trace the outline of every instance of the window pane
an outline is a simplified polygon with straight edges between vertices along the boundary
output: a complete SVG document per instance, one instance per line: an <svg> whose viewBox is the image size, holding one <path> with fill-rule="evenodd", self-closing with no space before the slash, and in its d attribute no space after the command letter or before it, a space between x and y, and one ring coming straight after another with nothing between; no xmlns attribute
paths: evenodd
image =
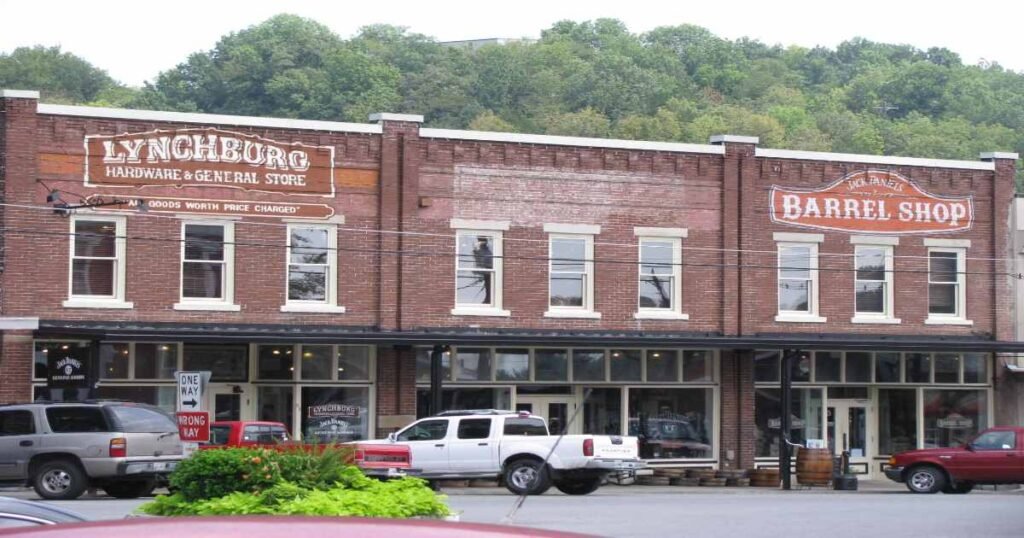
<svg viewBox="0 0 1024 538"><path fill-rule="evenodd" d="M525 349L498 349L496 352L496 379L499 381L525 381L529 379L529 351Z"/></svg>
<svg viewBox="0 0 1024 538"><path fill-rule="evenodd" d="M754 355L754 373L756 382L778 382L780 378L780 356L779 352L773 351L757 351Z"/></svg>
<svg viewBox="0 0 1024 538"><path fill-rule="evenodd" d="M924 420L924 448L947 447L959 446L969 441L982 429L988 427L987 406L987 390L943 390L923 390Z"/></svg>
<svg viewBox="0 0 1024 538"><path fill-rule="evenodd" d="M491 270L494 266L494 237L485 235L467 234L460 234L458 237L458 269L478 269Z"/></svg>
<svg viewBox="0 0 1024 538"><path fill-rule="evenodd" d="M480 349L458 348L456 355L456 379L462 381L491 381L491 355L489 349Z"/></svg>
<svg viewBox="0 0 1024 538"><path fill-rule="evenodd" d="M815 378L816 382L839 382L841 369L841 355L839 352L817 351L815 354Z"/></svg>
<svg viewBox="0 0 1024 538"><path fill-rule="evenodd" d="M779 307L780 311L794 311L809 312L809 298L808 281L796 280L779 280Z"/></svg>
<svg viewBox="0 0 1024 538"><path fill-rule="evenodd" d="M257 379L270 379L289 380L293 378L293 347L289 345L262 345L257 347L258 359L258 368Z"/></svg>
<svg viewBox="0 0 1024 538"><path fill-rule="evenodd" d="M666 277L642 277L639 282L639 306L642 308L653 308L672 309L673 285L673 279L670 275Z"/></svg>
<svg viewBox="0 0 1024 538"><path fill-rule="evenodd" d="M211 371L211 381L248 381L248 345L219 345L185 344L183 352L184 369L190 371L198 371L207 370Z"/></svg>
<svg viewBox="0 0 1024 538"><path fill-rule="evenodd" d="M882 282L857 282L855 288L856 312L861 313L877 313L881 314L885 313L885 284Z"/></svg>
<svg viewBox="0 0 1024 538"><path fill-rule="evenodd" d="M183 266L183 297L190 298L211 298L218 299L223 298L223 265L219 263L205 263L185 262Z"/></svg>
<svg viewBox="0 0 1024 538"><path fill-rule="evenodd" d="M174 379L174 375L177 370L178 344L151 344L137 343L135 347L135 379Z"/></svg>
<svg viewBox="0 0 1024 538"><path fill-rule="evenodd" d="M111 258L116 256L116 223L111 221L75 220L74 255L86 257L104 257Z"/></svg>
<svg viewBox="0 0 1024 538"><path fill-rule="evenodd" d="M908 353L906 356L906 382L911 383L927 383L931 381L930 377L931 365L931 358L930 354L918 353Z"/></svg>
<svg viewBox="0 0 1024 538"><path fill-rule="evenodd" d="M845 381L848 383L867 383L871 382L871 365L872 355L868 352L847 352L845 359Z"/></svg>
<svg viewBox="0 0 1024 538"><path fill-rule="evenodd" d="M185 260L224 260L224 227L219 225L195 225L191 224L185 226Z"/></svg>
<svg viewBox="0 0 1024 538"><path fill-rule="evenodd" d="M463 419L458 422L457 439L488 439L490 436L490 432L492 421L490 418L475 418L471 419Z"/></svg>
<svg viewBox="0 0 1024 538"><path fill-rule="evenodd" d="M100 375L101 379L127 379L129 372L129 363L130 361L128 344L100 344Z"/></svg>
<svg viewBox="0 0 1024 538"><path fill-rule="evenodd" d="M937 353L934 358L935 362L934 367L934 383L960 383L960 358L958 354L941 353Z"/></svg>
<svg viewBox="0 0 1024 538"><path fill-rule="evenodd" d="M442 389L442 411L476 409L511 409L511 391L507 388L459 388L457 389ZM435 412L429 409L431 396L428 388L417 389L416 395L417 399L417 417L421 418Z"/></svg>
<svg viewBox="0 0 1024 538"><path fill-rule="evenodd" d="M369 389L365 387L301 387L301 414L303 437L305 441L326 443L333 442L347 442L368 439L368 421Z"/></svg>
<svg viewBox="0 0 1024 538"><path fill-rule="evenodd" d="M73 433L104 432L111 431L105 416L99 407L56 406L45 408L45 414L52 433Z"/></svg>
<svg viewBox="0 0 1024 538"><path fill-rule="evenodd" d="M34 414L30 411L24 410L14 410L12 411L0 411L0 436L21 435L31 434L35 432Z"/></svg>
<svg viewBox="0 0 1024 538"><path fill-rule="evenodd" d="M586 246L586 239L576 239L556 238L551 240L551 272L585 272Z"/></svg>
<svg viewBox="0 0 1024 538"><path fill-rule="evenodd" d="M51 360L56 363L65 358L69 358L74 359L84 364L88 362L89 352L89 347L87 343L81 342L53 342L39 341L35 343L33 375L35 379L45 380L47 377L49 360Z"/></svg>
<svg viewBox="0 0 1024 538"><path fill-rule="evenodd" d="M800 354L796 357L792 358L790 362L791 366L791 380L794 382L810 382L811 360L810 353L805 352Z"/></svg>
<svg viewBox="0 0 1024 538"><path fill-rule="evenodd" d="M929 313L938 314L948 314L953 315L957 314L956 303L957 305L956 290L956 285L944 284L929 284Z"/></svg>
<svg viewBox="0 0 1024 538"><path fill-rule="evenodd" d="M881 281L886 279L885 270L885 258L886 250L877 248L860 248L856 250L856 280L868 280Z"/></svg>
<svg viewBox="0 0 1024 538"><path fill-rule="evenodd" d="M260 386L257 393L258 409L258 420L278 422L286 424L289 434L292 430L293 424L292 419L293 415L292 406L294 389L290 386Z"/></svg>
<svg viewBox="0 0 1024 538"><path fill-rule="evenodd" d="M566 350L539 349L534 352L535 366L535 381L568 381L568 363L567 358L568 354Z"/></svg>
<svg viewBox="0 0 1024 538"><path fill-rule="evenodd" d="M291 247L290 254L290 262L297 264L328 264L330 253L328 249L328 242L329 234L328 230L315 228L307 229L298 229L292 228L290 242Z"/></svg>
<svg viewBox="0 0 1024 538"><path fill-rule="evenodd" d="M984 383L988 381L987 376L987 364L989 355L981 353L969 353L964 355L964 383Z"/></svg>
<svg viewBox="0 0 1024 538"><path fill-rule="evenodd" d="M689 350L684 351L683 370L683 382L712 381L711 363L711 352L707 350Z"/></svg>
<svg viewBox="0 0 1024 538"><path fill-rule="evenodd" d="M805 279L810 279L810 264L811 251L810 247L800 247L783 247L780 251L780 263L779 272L780 278Z"/></svg>
<svg viewBox="0 0 1024 538"><path fill-rule="evenodd" d="M912 389L879 389L879 449L880 455L889 455L917 448L917 426L916 391Z"/></svg>
<svg viewBox="0 0 1024 538"><path fill-rule="evenodd" d="M883 353L881 352L876 354L875 365L875 381L881 383L897 383L901 381L900 357L900 353Z"/></svg>
<svg viewBox="0 0 1024 538"><path fill-rule="evenodd" d="M957 282L957 262L958 254L950 252L933 252L929 253L930 269L929 281L933 282Z"/></svg>
<svg viewBox="0 0 1024 538"><path fill-rule="evenodd" d="M560 274L552 274L551 279L551 289L550 306L566 306L583 307L584 286L585 280L583 275Z"/></svg>
<svg viewBox="0 0 1024 538"><path fill-rule="evenodd" d="M610 359L611 381L640 381L642 376L641 367L641 350L612 350Z"/></svg>
<svg viewBox="0 0 1024 538"><path fill-rule="evenodd" d="M779 390L773 388L755 389L756 457L777 457L779 452L781 421L782 414ZM823 421L822 389L793 388L790 412L790 441L804 445L807 439L824 439L821 425Z"/></svg>
<svg viewBox="0 0 1024 538"><path fill-rule="evenodd" d="M482 305L491 305L493 300L492 295L492 291L493 273L486 271L471 271L459 270L457 278L457 283L456 298L457 304Z"/></svg>
<svg viewBox="0 0 1024 538"><path fill-rule="evenodd" d="M296 265L289 265L289 272L288 301L326 301L327 295L327 280L328 268L324 266Z"/></svg>
<svg viewBox="0 0 1024 538"><path fill-rule="evenodd" d="M589 398L584 402L583 417L583 433L599 435L621 435L621 388L593 388Z"/></svg>
<svg viewBox="0 0 1024 538"><path fill-rule="evenodd" d="M178 427L176 421L171 415L156 409L132 405L113 405L108 408L112 411L123 431L127 433L159 433L178 432Z"/></svg>
<svg viewBox="0 0 1024 538"><path fill-rule="evenodd" d="M416 373L418 382L430 382L431 356L432 351L431 348L416 348ZM446 352L441 354L441 364L443 372L443 379L447 380L451 380L451 360L450 353Z"/></svg>
<svg viewBox="0 0 1024 538"><path fill-rule="evenodd" d="M112 260L74 259L72 265L72 294L78 296L105 296L109 297L114 295L114 285L116 261Z"/></svg>
<svg viewBox="0 0 1024 538"><path fill-rule="evenodd" d="M175 412L177 403L177 391L174 385L154 386L132 386L101 384L97 390L97 397L101 399L115 399L148 404L156 406L168 412Z"/></svg>
<svg viewBox="0 0 1024 538"><path fill-rule="evenodd" d="M449 421L445 420L427 420L414 425L406 429L398 434L398 442L423 441L438 441L443 439L447 436L447 432L449 428Z"/></svg>
<svg viewBox="0 0 1024 538"><path fill-rule="evenodd" d="M641 266L640 271L641 275L672 275L674 268L673 264L674 254L674 244L670 242L645 241L641 243Z"/></svg>
<svg viewBox="0 0 1024 538"><path fill-rule="evenodd" d="M605 352L602 350L573 350L573 381L606 381L605 368Z"/></svg>
<svg viewBox="0 0 1024 538"><path fill-rule="evenodd" d="M674 350L652 350L646 352L647 382L677 382L679 375L678 368L679 352Z"/></svg>
<svg viewBox="0 0 1024 538"><path fill-rule="evenodd" d="M645 388L629 390L628 425L628 434L640 437L640 456L645 459L690 458L714 458L712 443L713 422L713 390L700 388L682 389L655 389Z"/></svg>
<svg viewBox="0 0 1024 538"><path fill-rule="evenodd" d="M370 380L370 347L366 346L338 346L338 380Z"/></svg>
<svg viewBox="0 0 1024 538"><path fill-rule="evenodd" d="M333 350L332 346L326 345L304 345L300 347L300 374L302 379L319 380L328 380L332 379L331 369L332 367L332 354Z"/></svg>

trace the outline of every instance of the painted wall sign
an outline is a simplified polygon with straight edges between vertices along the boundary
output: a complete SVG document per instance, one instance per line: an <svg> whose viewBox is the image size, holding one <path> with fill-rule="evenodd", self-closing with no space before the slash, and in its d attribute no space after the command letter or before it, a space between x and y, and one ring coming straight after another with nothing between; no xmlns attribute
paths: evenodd
<svg viewBox="0 0 1024 538"><path fill-rule="evenodd" d="M328 219L335 214L334 208L325 204L315 204L279 202L195 199L155 197L146 197L144 200L147 212L176 214L181 213L232 216L246 216L255 217ZM122 204L99 207L95 210L139 211L139 200L131 199ZM94 195L87 197L87 201L108 200L114 196Z"/></svg>
<svg viewBox="0 0 1024 538"><path fill-rule="evenodd" d="M334 197L334 148L329 146L313 146L300 143L283 143L257 136L209 128L192 128L113 135L90 135L85 137L86 162L85 171L85 186L183 187L188 186L224 187L283 194Z"/></svg>
<svg viewBox="0 0 1024 538"><path fill-rule="evenodd" d="M974 222L973 196L945 197L926 192L909 179L895 172L875 170L854 172L820 189L810 190L772 186L770 193L770 213L772 222L818 229L881 234L905 234L968 231Z"/></svg>
<svg viewBox="0 0 1024 538"><path fill-rule="evenodd" d="M52 353L47 356L48 361L47 376L47 386L51 388L83 388L89 386L87 367L87 362L74 357L66 356L62 356L56 353Z"/></svg>

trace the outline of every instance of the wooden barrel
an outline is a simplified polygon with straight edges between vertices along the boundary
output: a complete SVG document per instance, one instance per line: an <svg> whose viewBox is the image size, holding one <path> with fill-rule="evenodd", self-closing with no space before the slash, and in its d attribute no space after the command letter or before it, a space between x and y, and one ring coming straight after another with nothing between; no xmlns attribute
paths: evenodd
<svg viewBox="0 0 1024 538"><path fill-rule="evenodd" d="M780 484L780 477L778 469L772 469L755 469L749 470L748 475L750 479L749 485L753 487L769 487L778 488Z"/></svg>
<svg viewBox="0 0 1024 538"><path fill-rule="evenodd" d="M798 482L803 485L820 486L826 486L831 483L833 471L833 455L829 449L821 448L799 448L797 455L796 472Z"/></svg>

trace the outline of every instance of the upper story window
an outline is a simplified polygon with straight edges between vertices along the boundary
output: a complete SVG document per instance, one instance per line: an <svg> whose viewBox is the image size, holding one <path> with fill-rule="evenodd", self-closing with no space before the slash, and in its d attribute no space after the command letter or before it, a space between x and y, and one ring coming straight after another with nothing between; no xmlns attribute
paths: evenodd
<svg viewBox="0 0 1024 538"><path fill-rule="evenodd" d="M125 263L126 243L125 236L126 218L117 216L82 216L76 215L71 218L70 273L69 278L69 299L64 303L64 307L132 308L133 304L124 302L125 296Z"/></svg>
<svg viewBox="0 0 1024 538"><path fill-rule="evenodd" d="M854 265L855 273L855 315L852 322L899 322L894 316L893 300L894 296L893 283L893 247L886 245L872 245L862 244L855 247Z"/></svg>
<svg viewBox="0 0 1024 538"><path fill-rule="evenodd" d="M233 288L234 278L234 225L230 222L184 222L182 226L183 237L181 255L182 262L181 275L181 300L174 308L183 310L239 310L238 306L233 304L234 298Z"/></svg>
<svg viewBox="0 0 1024 538"><path fill-rule="evenodd" d="M288 225L288 251L286 303L280 310L287 312L310 312L343 313L345 308L337 306L337 228L333 226L298 224Z"/></svg>
<svg viewBox="0 0 1024 538"><path fill-rule="evenodd" d="M549 306L544 317L582 318L599 319L601 314L594 311L594 237L600 233L600 226L584 224L550 224L544 224L544 231L549 234Z"/></svg>
<svg viewBox="0 0 1024 538"><path fill-rule="evenodd" d="M506 316L511 314L502 308L503 266L503 231L508 229L510 223L498 221L473 221L461 219L452 219L451 226L456 229L455 240L456 253L455 274L455 308L450 312L455 315Z"/></svg>
<svg viewBox="0 0 1024 538"><path fill-rule="evenodd" d="M638 319L689 319L681 310L682 282L682 238L686 236L686 230L673 228L635 228L636 233L639 237L638 310L634 317Z"/></svg>
<svg viewBox="0 0 1024 538"><path fill-rule="evenodd" d="M958 248L929 248L928 255L928 322L953 322L965 319L966 284L965 265L965 250Z"/></svg>
<svg viewBox="0 0 1024 538"><path fill-rule="evenodd" d="M775 239L779 241L778 248L778 314L775 321L790 322L824 322L826 318L818 317L818 244L824 237L818 234L775 233Z"/></svg>

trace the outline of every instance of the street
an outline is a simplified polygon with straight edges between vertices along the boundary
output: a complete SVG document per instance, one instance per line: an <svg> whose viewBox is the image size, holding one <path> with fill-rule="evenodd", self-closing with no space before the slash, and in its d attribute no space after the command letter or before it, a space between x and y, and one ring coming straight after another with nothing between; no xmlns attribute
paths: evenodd
<svg viewBox="0 0 1024 538"><path fill-rule="evenodd" d="M1024 523L1024 493L1004 491L977 491L968 495L915 495L896 488L856 492L809 490L786 492L759 489L701 488L605 486L594 494L582 497L567 496L554 492L528 499L513 519L514 525L576 532L601 536L668 536L809 537L837 538L870 536L937 537L984 536L988 538L1021 536ZM448 490L449 503L465 522L498 523L509 513L515 498L503 490L469 488ZM144 501L97 497L55 503L91 517L100 519L123 518ZM4 495L35 499L35 495L28 491L8 492Z"/></svg>

